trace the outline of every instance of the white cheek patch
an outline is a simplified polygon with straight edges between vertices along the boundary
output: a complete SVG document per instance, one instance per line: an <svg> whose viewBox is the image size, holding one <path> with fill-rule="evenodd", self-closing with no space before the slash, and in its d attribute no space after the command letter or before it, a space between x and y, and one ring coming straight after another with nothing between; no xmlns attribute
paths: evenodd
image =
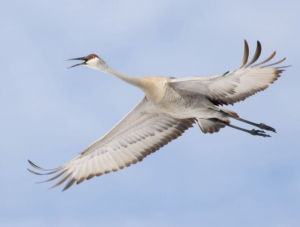
<svg viewBox="0 0 300 227"><path fill-rule="evenodd" d="M93 68L97 68L99 62L98 62L96 58L94 59L90 59L92 60L87 61L86 66Z"/></svg>
<svg viewBox="0 0 300 227"><path fill-rule="evenodd" d="M97 60L96 58L92 59L87 62L89 65L96 65L98 61Z"/></svg>
<svg viewBox="0 0 300 227"><path fill-rule="evenodd" d="M86 66L90 67L90 68L99 70L100 71L105 71L108 67L108 66L103 60L98 58L93 58L95 59L92 59L86 62Z"/></svg>

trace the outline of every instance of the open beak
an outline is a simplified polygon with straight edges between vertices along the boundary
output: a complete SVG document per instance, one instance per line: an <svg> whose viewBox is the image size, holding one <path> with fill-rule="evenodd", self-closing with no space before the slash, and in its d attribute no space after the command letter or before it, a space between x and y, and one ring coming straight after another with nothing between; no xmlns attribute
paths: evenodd
<svg viewBox="0 0 300 227"><path fill-rule="evenodd" d="M70 60L83 60L84 62L77 64L73 65L73 66L68 67L68 69L71 68L82 65L86 65L86 63L88 59L87 57L79 57L81 58L77 58L67 59Z"/></svg>

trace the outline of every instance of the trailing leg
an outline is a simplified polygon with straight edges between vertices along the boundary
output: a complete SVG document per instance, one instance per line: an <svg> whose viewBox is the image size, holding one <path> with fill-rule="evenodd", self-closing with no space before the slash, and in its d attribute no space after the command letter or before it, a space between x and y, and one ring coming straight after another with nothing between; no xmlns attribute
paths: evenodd
<svg viewBox="0 0 300 227"><path fill-rule="evenodd" d="M239 117L235 112L222 108L219 107L220 111L225 114L226 114L226 116L230 117L236 120L249 124L259 128L262 129L275 132L276 134L276 130L274 128L263 123L258 124L250 121L248 121Z"/></svg>
<svg viewBox="0 0 300 227"><path fill-rule="evenodd" d="M267 125L263 123L258 124L256 123L251 122L244 119L237 117L239 118L231 117L239 121L252 125L265 130L272 131L276 133L276 130L274 128Z"/></svg>
<svg viewBox="0 0 300 227"><path fill-rule="evenodd" d="M253 130L248 130L243 128L237 127L239 126L232 125L226 122L220 120L216 118L212 118L210 119L206 119L209 120L215 123L224 125L225 126L226 126L242 131L246 132L252 135L255 135L265 137L271 137L271 136L267 134L266 135L264 131L252 129Z"/></svg>

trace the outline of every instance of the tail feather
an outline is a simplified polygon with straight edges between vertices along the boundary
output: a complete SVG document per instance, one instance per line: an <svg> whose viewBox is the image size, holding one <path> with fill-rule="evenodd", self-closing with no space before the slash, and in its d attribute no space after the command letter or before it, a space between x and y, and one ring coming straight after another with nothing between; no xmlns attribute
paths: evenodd
<svg viewBox="0 0 300 227"><path fill-rule="evenodd" d="M220 129L225 127L225 125L219 123L215 123L215 122L209 119L203 119L197 118L197 121L199 126L203 133L210 133L210 134L214 133L219 132Z"/></svg>

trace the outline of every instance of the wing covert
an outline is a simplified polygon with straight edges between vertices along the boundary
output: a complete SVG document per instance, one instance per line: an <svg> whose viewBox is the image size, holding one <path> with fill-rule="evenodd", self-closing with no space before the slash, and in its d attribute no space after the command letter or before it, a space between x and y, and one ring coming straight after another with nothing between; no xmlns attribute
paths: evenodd
<svg viewBox="0 0 300 227"><path fill-rule="evenodd" d="M280 73L284 71L283 67L269 67L283 62L285 58L273 64L262 66L260 65L267 63L275 56L276 52L273 52L271 56L265 60L255 65L251 66L253 64L258 60L261 52L261 45L259 41L257 41L257 49L251 61L247 64L249 52L248 44L245 39L244 55L241 66L237 70L213 76L191 77L180 79L172 79L171 82L176 90L181 93L187 93L200 94L204 95L217 105L232 105L237 102L242 101L260 91L264 90L280 76Z"/></svg>
<svg viewBox="0 0 300 227"><path fill-rule="evenodd" d="M56 169L49 170L50 172L45 174L57 174L48 180L49 181L62 177L58 183L52 187L55 187L69 179L64 189L65 190L72 186L76 182L78 184L85 180L127 167L138 162L179 136L187 129L193 126L194 119L176 119L158 110L145 98L113 128L101 138L89 146L76 157L60 167ZM46 170L41 168L30 162L32 166L40 170ZM31 170L32 173L39 174Z"/></svg>

